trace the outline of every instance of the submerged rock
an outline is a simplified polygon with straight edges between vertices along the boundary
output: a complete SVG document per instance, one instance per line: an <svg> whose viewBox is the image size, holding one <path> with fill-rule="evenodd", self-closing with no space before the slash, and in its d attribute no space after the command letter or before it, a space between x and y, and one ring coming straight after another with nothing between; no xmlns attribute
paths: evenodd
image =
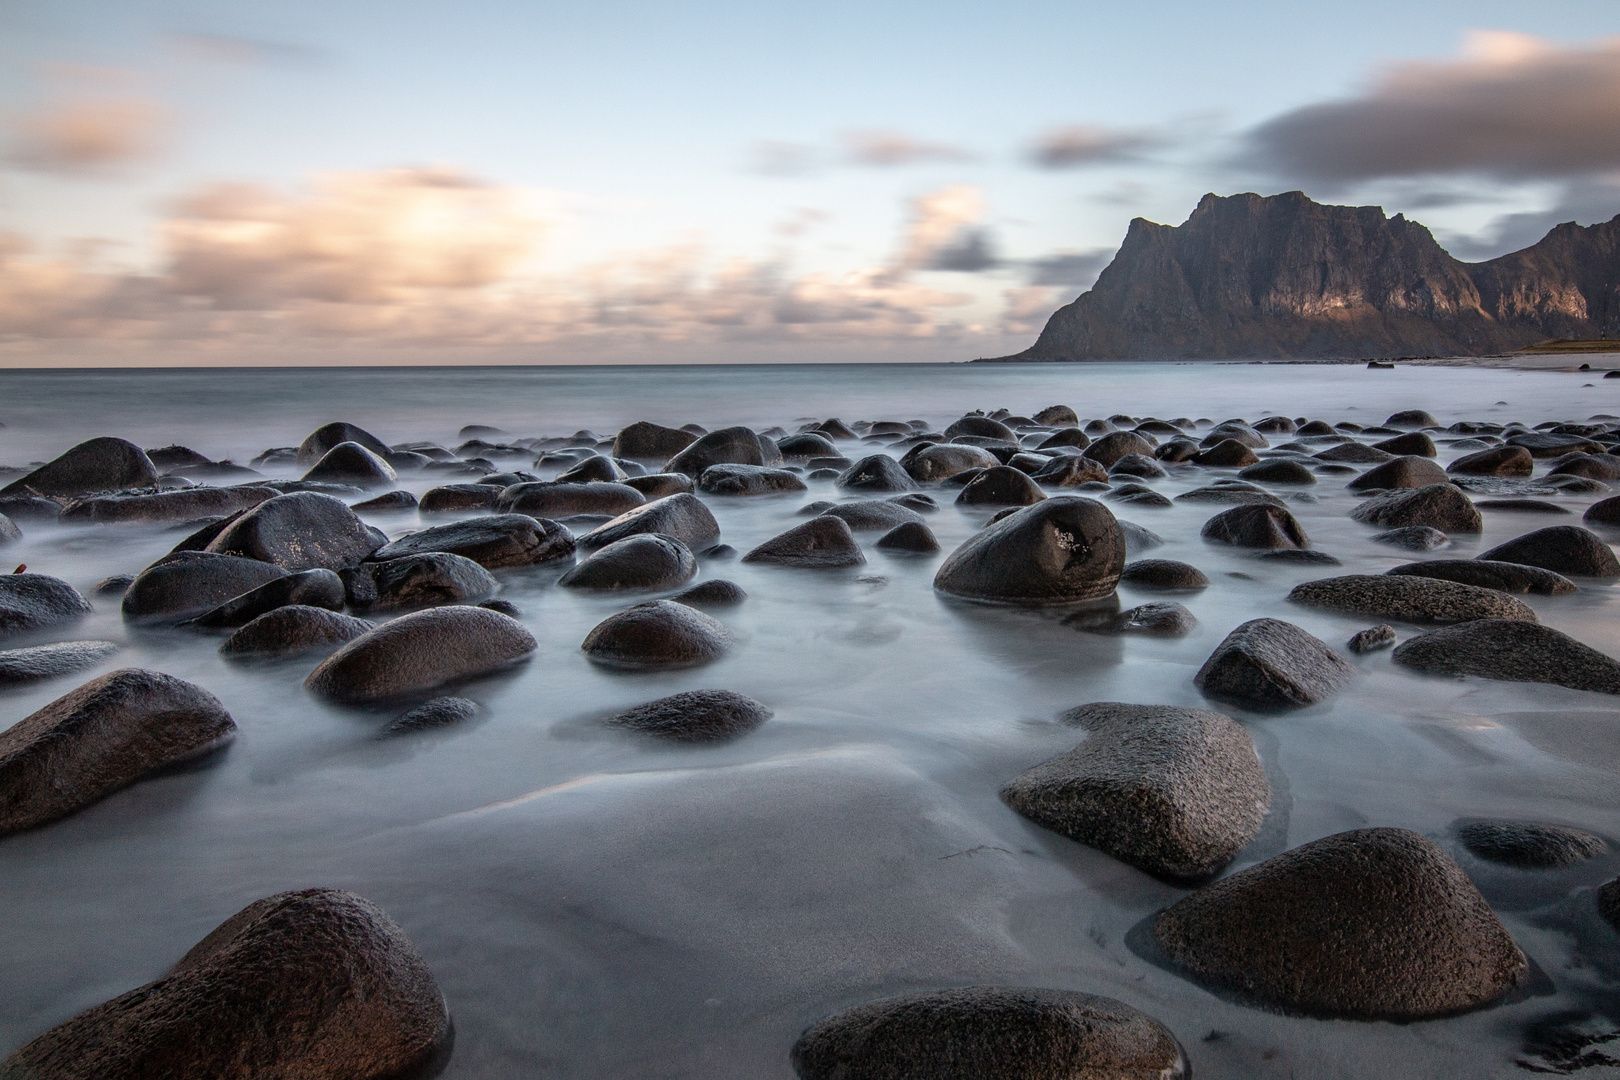
<svg viewBox="0 0 1620 1080"><path fill-rule="evenodd" d="M1513 593L1531 593L1543 595L1563 595L1576 591L1577 586L1562 575L1541 568L1514 563L1477 559L1467 560L1429 560L1404 564L1387 570L1385 574L1435 578Z"/></svg>
<svg viewBox="0 0 1620 1080"><path fill-rule="evenodd" d="M314 669L304 684L312 693L341 704L362 705L419 694L445 685L495 673L531 656L538 644L526 628L509 617L483 608L455 605L414 612L377 627L348 643Z"/></svg>
<svg viewBox="0 0 1620 1080"><path fill-rule="evenodd" d="M861 459L844 471L834 483L845 490L881 492L902 492L916 490L918 485L898 461L886 455L876 454Z"/></svg>
<svg viewBox="0 0 1620 1080"><path fill-rule="evenodd" d="M211 541L205 550L214 554L243 556L294 571L318 568L337 570L358 563L386 543L386 535L366 524L339 499L313 492L295 492L266 500L237 518Z"/></svg>
<svg viewBox="0 0 1620 1080"><path fill-rule="evenodd" d="M1454 823L1453 830L1458 839L1471 854L1483 860L1524 869L1549 869L1570 866L1606 853L1609 847L1602 838L1580 829L1562 825L1506 820L1464 819Z"/></svg>
<svg viewBox="0 0 1620 1080"><path fill-rule="evenodd" d="M664 599L641 604L614 615L592 628L581 647L593 661L612 667L636 669L689 667L714 661L727 653L734 640L732 633L721 623L689 606Z"/></svg>
<svg viewBox="0 0 1620 1080"><path fill-rule="evenodd" d="M1396 630L1387 624L1380 624L1358 632L1349 639L1347 646L1351 651L1359 655L1392 646L1396 639Z"/></svg>
<svg viewBox="0 0 1620 1080"><path fill-rule="evenodd" d="M838 517L817 516L764 542L743 556L742 562L814 568L828 568L845 567L864 564L864 556L847 523Z"/></svg>
<svg viewBox="0 0 1620 1080"><path fill-rule="evenodd" d="M370 556L374 562L441 550L468 558L488 569L539 564L572 558L575 548L575 538L567 528L554 521L533 518L525 514L502 514L468 519L410 533L379 548Z"/></svg>
<svg viewBox="0 0 1620 1080"><path fill-rule="evenodd" d="M1383 574L1379 575L1349 575L1302 583L1292 590L1287 599L1304 606L1359 615L1400 619L1409 622L1460 622L1479 619L1513 619L1537 622L1535 611L1513 596L1498 590L1433 577Z"/></svg>
<svg viewBox="0 0 1620 1080"><path fill-rule="evenodd" d="M1204 540L1248 548L1271 549L1302 549L1310 547L1310 540L1297 520L1287 509L1268 503L1251 503L1233 507L1214 516L1205 523L1200 534Z"/></svg>
<svg viewBox="0 0 1620 1080"><path fill-rule="evenodd" d="M419 508L419 503L416 496L406 490L395 490L352 505L351 509L357 513L384 513L405 512Z"/></svg>
<svg viewBox="0 0 1620 1080"><path fill-rule="evenodd" d="M1455 676L1466 675L1506 681L1548 683L1578 690L1620 695L1620 663L1551 627L1521 620L1486 619L1449 626L1410 639L1395 650L1393 660L1423 673Z"/></svg>
<svg viewBox="0 0 1620 1080"><path fill-rule="evenodd" d="M74 500L60 508L59 520L75 523L128 523L193 521L205 517L235 514L253 507L278 494L273 488L248 486L231 488L203 487L171 491L91 496Z"/></svg>
<svg viewBox="0 0 1620 1080"><path fill-rule="evenodd" d="M645 533L629 536L602 547L557 580L560 586L597 591L640 590L658 590L675 588L695 576L697 566L695 557L687 546L673 537L655 533Z"/></svg>
<svg viewBox="0 0 1620 1080"><path fill-rule="evenodd" d="M91 613L92 606L67 582L47 575L28 573L0 574L0 636L28 633L63 625L77 620Z"/></svg>
<svg viewBox="0 0 1620 1080"><path fill-rule="evenodd" d="M935 536L926 524L920 521L903 523L888 531L875 542L875 546L882 550L899 553L914 554L930 554L940 550L940 546Z"/></svg>
<svg viewBox="0 0 1620 1080"><path fill-rule="evenodd" d="M43 496L49 498L74 497L92 493L153 487L159 482L158 471L141 448L123 439L102 436L77 445L55 459L35 469L0 489L0 496Z"/></svg>
<svg viewBox="0 0 1620 1080"><path fill-rule="evenodd" d="M1418 488L1447 483L1447 474L1434 462L1424 457L1402 456L1379 465L1351 481L1347 486L1354 491L1381 489Z"/></svg>
<svg viewBox="0 0 1620 1080"><path fill-rule="evenodd" d="M852 531L887 531L904 524L923 524L923 517L915 511L895 502L887 500L862 500L828 506L821 511L821 515L841 518L849 525Z"/></svg>
<svg viewBox="0 0 1620 1080"><path fill-rule="evenodd" d="M112 642L87 640L54 643L10 650L0 650L0 686L18 685L71 674L96 665L120 648Z"/></svg>
<svg viewBox="0 0 1620 1080"><path fill-rule="evenodd" d="M1240 479L1260 483L1296 485L1312 485L1318 482L1316 475L1308 466L1298 461L1284 458L1278 458L1257 463L1242 469L1238 474Z"/></svg>
<svg viewBox="0 0 1620 1080"><path fill-rule="evenodd" d="M1479 560L1515 563L1537 567L1565 575L1599 577L1620 577L1620 561L1609 546L1592 531L1577 526L1552 526L1525 534L1478 555Z"/></svg>
<svg viewBox="0 0 1620 1080"><path fill-rule="evenodd" d="M1090 737L1076 749L1026 771L1002 789L1002 798L1022 815L1073 840L1095 847L1156 877L1173 881L1205 878L1221 870L1255 834L1270 805L1270 788L1248 732L1222 713L1174 707L1107 702L1084 705L1063 715L1063 722L1086 730Z"/></svg>
<svg viewBox="0 0 1620 1080"><path fill-rule="evenodd" d="M1416 551L1434 550L1447 545L1450 541L1446 534L1437 529L1424 526L1409 526L1376 533L1368 538L1374 542Z"/></svg>
<svg viewBox="0 0 1620 1080"><path fill-rule="evenodd" d="M599 526L579 538L578 546L585 550L595 550L633 535L657 533L673 537L695 551L710 547L720 539L720 528L711 511L696 496L689 493L677 493L638 506Z"/></svg>
<svg viewBox="0 0 1620 1080"><path fill-rule="evenodd" d="M1357 521L1392 528L1428 527L1447 533L1480 533L1483 528L1483 520L1477 508L1461 489L1448 483L1440 483L1408 490L1393 491L1371 497L1353 509L1350 516Z"/></svg>
<svg viewBox="0 0 1620 1080"><path fill-rule="evenodd" d="M607 718L604 723L682 742L712 742L735 738L757 728L772 716L771 710L752 698L726 690L696 690L676 694L640 705Z"/></svg>
<svg viewBox="0 0 1620 1080"><path fill-rule="evenodd" d="M485 512L493 510L500 499L502 489L491 485L473 483L444 485L430 489L421 496L418 507L422 514Z"/></svg>
<svg viewBox="0 0 1620 1080"><path fill-rule="evenodd" d="M446 696L434 698L410 710L391 721L378 732L379 737L390 737L465 723L478 715L481 710L477 702L461 697Z"/></svg>
<svg viewBox="0 0 1620 1080"><path fill-rule="evenodd" d="M1172 560L1148 559L1128 563L1123 567L1120 582L1141 589L1151 589L1169 591L1195 591L1208 587L1210 580L1203 572L1187 563Z"/></svg>
<svg viewBox="0 0 1620 1080"><path fill-rule="evenodd" d="M9 835L65 817L96 802L153 771L219 749L234 737L236 726L219 701L200 687L161 673L126 668L93 680L0 732L0 835Z"/></svg>
<svg viewBox="0 0 1620 1080"><path fill-rule="evenodd" d="M504 514L521 514L542 520L595 515L617 516L646 503L646 498L641 492L625 484L593 481L578 483L551 481L522 483L506 487L500 493L495 507Z"/></svg>
<svg viewBox="0 0 1620 1080"><path fill-rule="evenodd" d="M230 628L242 626L263 614L278 607L296 604L341 611L346 601L344 582L337 574L325 569L313 569L276 578L229 600L192 620L193 625L209 628Z"/></svg>
<svg viewBox="0 0 1620 1080"><path fill-rule="evenodd" d="M730 464L717 464L704 469L697 479L697 488L705 493L722 496L757 496L801 492L807 490L806 484L795 473L779 468Z"/></svg>
<svg viewBox="0 0 1620 1080"><path fill-rule="evenodd" d="M1156 602L1121 611L1083 611L1063 618L1063 624L1086 632L1104 634L1140 633L1163 636L1183 636L1197 627L1197 620L1185 606L1174 602Z"/></svg>
<svg viewBox="0 0 1620 1080"><path fill-rule="evenodd" d="M723 607L734 606L747 599L747 592L734 582L723 579L712 579L693 586L669 598L673 601L695 607Z"/></svg>
<svg viewBox="0 0 1620 1080"><path fill-rule="evenodd" d="M1529 967L1524 956L1462 870L1433 841L1404 829L1376 828L1340 833L1300 846L1201 889L1170 907L1154 923L1153 935L1164 952L1194 978L1274 1008L1325 1018L1408 1021L1445 1016L1488 1005L1516 984Z"/></svg>
<svg viewBox="0 0 1620 1080"><path fill-rule="evenodd" d="M976 533L947 558L935 575L934 588L966 599L1019 604L1062 604L1112 595L1126 562L1126 540L1120 524L1102 502L1078 497L1056 497L1016 511Z"/></svg>
<svg viewBox="0 0 1620 1080"><path fill-rule="evenodd" d="M1067 990L1017 987L968 987L882 999L847 1009L819 1021L804 1032L791 1050L793 1067L802 1080L1104 1080L1179 1080L1189 1072L1177 1040L1158 1021L1116 1000Z"/></svg>
<svg viewBox="0 0 1620 1080"><path fill-rule="evenodd" d="M372 629L372 623L322 608L300 605L289 605L266 612L234 632L220 647L220 652L226 656L287 655L346 644Z"/></svg>
<svg viewBox="0 0 1620 1080"><path fill-rule="evenodd" d="M342 581L350 607L362 611L388 611L448 604L475 603L493 594L499 587L495 578L479 564L462 556L444 552L426 552L378 562L365 563L344 572Z"/></svg>
<svg viewBox="0 0 1620 1080"><path fill-rule="evenodd" d="M288 571L276 565L251 558L207 552L181 552L163 558L141 572L125 592L122 601L122 613L125 619L182 621L205 613L224 603L287 575Z"/></svg>
<svg viewBox="0 0 1620 1080"><path fill-rule="evenodd" d="M1238 626L1220 643L1195 676L1195 683L1207 696L1228 700L1251 709L1266 710L1312 705L1331 696L1348 683L1355 670L1327 645L1299 627L1279 620L1261 617Z"/></svg>

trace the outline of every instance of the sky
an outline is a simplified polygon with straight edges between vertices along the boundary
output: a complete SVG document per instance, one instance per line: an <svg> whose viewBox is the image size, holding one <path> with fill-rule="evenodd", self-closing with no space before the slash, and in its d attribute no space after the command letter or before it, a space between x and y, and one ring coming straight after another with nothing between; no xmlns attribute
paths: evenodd
<svg viewBox="0 0 1620 1080"><path fill-rule="evenodd" d="M1620 214L1620 9L1609 0L1312 3L852 2L401 0L0 0L0 365L938 361L1000 355L1026 348L1051 312L1089 287L1137 216L1177 225L1205 193L1304 191L1319 201L1381 206L1424 222L1459 259L1480 260L1531 244L1561 220L1590 224Z"/></svg>

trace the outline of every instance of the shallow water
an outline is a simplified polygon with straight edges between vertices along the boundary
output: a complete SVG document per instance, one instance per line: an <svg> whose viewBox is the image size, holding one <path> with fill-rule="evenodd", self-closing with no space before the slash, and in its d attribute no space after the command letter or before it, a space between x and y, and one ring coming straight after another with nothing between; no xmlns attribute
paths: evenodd
<svg viewBox="0 0 1620 1080"><path fill-rule="evenodd" d="M1289 619L1337 646L1370 622L1292 607L1282 598L1303 579L1381 570L1420 556L1370 543L1341 477L1326 477L1290 509L1342 569L1268 563L1197 539L1214 505L1114 509L1166 539L1151 555L1194 562L1214 585L1187 599L1201 626L1181 640L1077 634L1048 614L948 602L930 588L940 558L892 557L867 545L866 567L813 572L705 561L698 576L738 581L751 598L716 614L739 639L727 659L695 670L634 676L593 667L578 650L587 630L631 600L581 596L552 586L560 568L496 573L541 648L521 670L465 688L487 711L470 726L381 743L373 736L389 714L341 710L312 700L299 685L316 660L228 665L210 637L124 626L112 599L64 638L106 638L124 646L99 669L0 695L0 725L12 723L101 671L146 666L197 682L220 697L241 727L236 745L205 767L144 782L60 823L0 841L0 1055L77 1012L156 977L222 919L263 894L317 884L349 888L383 905L423 951L450 1003L458 1038L446 1076L789 1078L788 1047L807 1024L846 1004L911 989L989 982L1068 987L1117 997L1161 1019L1183 1041L1197 1077L1520 1076L1553 1029L1605 1035L1620 1025L1620 941L1593 913L1589 889L1620 871L1615 855L1552 874L1494 870L1462 854L1447 832L1456 817L1497 816L1564 822L1620 839L1620 700L1546 686L1418 677L1391 664L1387 650L1353 660L1362 676L1327 705L1274 716L1227 710L1253 732L1273 788L1273 814L1234 869L1329 833L1376 824L1424 831L1457 854L1546 979L1521 999L1459 1018L1407 1025L1300 1020L1230 1003L1146 961L1125 944L1127 933L1184 892L1028 823L998 801L1001 783L1079 741L1054 716L1083 701L1110 700L1205 706L1191 676L1230 628L1261 614ZM0 372L0 462L21 465L102 433L244 461L339 418L392 442L428 438L454 448L462 424L493 423L519 436L613 432L630 421L796 427L802 418L952 420L970 407L1030 413L1059 402L1081 413L1257 419L1271 413L1373 424L1399 408L1425 407L1440 420L1574 420L1620 411L1620 383L1577 373L1339 366L1110 364L1079 366ZM718 686L760 698L776 715L757 732L718 748L670 748L598 726L598 717L656 696ZM136 572L180 539L174 529L29 526L4 557L88 590L104 575ZM1546 623L1620 656L1612 587L1586 581L1574 596L1525 598ZM800 497L706 500L739 552L795 524L805 502L841 497L829 482ZM1531 529L1580 519L1485 511L1486 531L1431 556L1464 558ZM954 507L946 487L929 522L948 553L990 516ZM1187 466L1150 485L1170 496L1230 472ZM393 536L421 526L415 514L371 519ZM1577 514L1602 495L1554 496ZM400 485L420 493L441 480L407 476ZM1121 588L1125 606L1162 597Z"/></svg>

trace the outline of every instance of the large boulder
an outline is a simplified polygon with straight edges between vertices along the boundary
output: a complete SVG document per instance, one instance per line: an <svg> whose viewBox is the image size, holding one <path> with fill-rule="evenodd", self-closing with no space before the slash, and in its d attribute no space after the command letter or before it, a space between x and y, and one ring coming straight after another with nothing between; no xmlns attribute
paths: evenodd
<svg viewBox="0 0 1620 1080"><path fill-rule="evenodd" d="M1104 467L1110 467L1127 454L1139 454L1151 457L1154 453L1154 445L1146 438L1133 432L1117 431L1105 435L1089 444L1082 452L1083 456L1099 462Z"/></svg>
<svg viewBox="0 0 1620 1080"><path fill-rule="evenodd" d="M397 618L355 638L321 663L307 678L304 686L316 695L341 704L364 705L423 694L437 688L501 671L530 656L538 648L535 639L519 622L505 615L479 607L457 605L423 610Z"/></svg>
<svg viewBox="0 0 1620 1080"><path fill-rule="evenodd" d="M939 568L933 586L944 593L972 600L1023 604L1064 604L1112 595L1125 565L1126 541L1119 523L1103 503L1075 496L1061 496L1020 509L985 527L957 548Z"/></svg>
<svg viewBox="0 0 1620 1080"><path fill-rule="evenodd" d="M815 432L801 432L782 439L778 441L778 450L785 459L807 460L813 458L839 456L839 451L830 439L823 435Z"/></svg>
<svg viewBox="0 0 1620 1080"><path fill-rule="evenodd" d="M386 543L386 535L364 522L338 498L314 492L296 492L269 499L239 517L210 542L205 550L217 554L241 556L276 565L290 571L323 568L333 571L357 564Z"/></svg>
<svg viewBox="0 0 1620 1080"><path fill-rule="evenodd" d="M1390 491L1371 497L1353 509L1350 516L1356 520L1391 528L1428 527L1448 533L1480 533L1483 528L1483 520L1477 508L1461 489L1449 483L1438 483L1413 489Z"/></svg>
<svg viewBox="0 0 1620 1080"><path fill-rule="evenodd" d="M1255 502L1226 509L1205 522L1200 534L1204 540L1241 547L1271 550L1282 549L1304 549L1310 547L1310 541L1299 522L1286 508L1265 502Z"/></svg>
<svg viewBox="0 0 1620 1080"><path fill-rule="evenodd" d="M591 660L609 667L637 670L689 667L717 660L727 652L734 641L731 631L711 617L689 606L667 600L659 600L637 605L606 619L591 630L582 643L582 649Z"/></svg>
<svg viewBox="0 0 1620 1080"><path fill-rule="evenodd" d="M647 475L627 477L622 483L642 493L647 500L656 500L677 494L690 494L695 491L695 483L691 477L677 473L655 473Z"/></svg>
<svg viewBox="0 0 1620 1080"><path fill-rule="evenodd" d="M207 628L232 628L242 626L270 610L289 605L302 605L340 611L347 599L343 580L334 571L318 568L279 577L229 600L190 621L194 625Z"/></svg>
<svg viewBox="0 0 1620 1080"><path fill-rule="evenodd" d="M891 500L861 500L831 506L822 512L822 516L838 517L847 523L852 531L887 531L905 524L920 525L924 523L922 515L907 507Z"/></svg>
<svg viewBox="0 0 1620 1080"><path fill-rule="evenodd" d="M1184 1056L1173 1035L1155 1019L1116 1000L1069 990L1019 987L967 987L881 999L838 1012L807 1028L791 1050L792 1063L800 1080L1179 1080L1190 1073Z"/></svg>
<svg viewBox="0 0 1620 1080"><path fill-rule="evenodd" d="M764 542L743 556L742 562L813 568L834 568L860 565L865 562L864 556L848 524L839 517L818 516Z"/></svg>
<svg viewBox="0 0 1620 1080"><path fill-rule="evenodd" d="M1487 619L1449 626L1409 639L1394 650L1393 661L1424 673L1454 676L1467 675L1506 681L1546 683L1598 693L1620 694L1620 663L1559 631L1537 623L1520 620Z"/></svg>
<svg viewBox="0 0 1620 1080"><path fill-rule="evenodd" d="M35 469L0 489L0 496L36 495L51 498L69 498L93 493L152 487L159 481L158 471L141 448L125 440L111 437L101 437L79 444L55 459Z"/></svg>
<svg viewBox="0 0 1620 1080"><path fill-rule="evenodd" d="M612 451L614 457L630 459L665 460L682 451L696 440L696 436L680 429L664 427L647 421L637 421L620 430L614 440Z"/></svg>
<svg viewBox="0 0 1620 1080"><path fill-rule="evenodd" d="M1477 619L1514 619L1536 622L1535 611L1515 597L1499 590L1427 576L1381 574L1377 575L1350 575L1305 582L1295 587L1288 596L1289 601L1314 608L1364 616L1396 619L1415 623L1467 621Z"/></svg>
<svg viewBox="0 0 1620 1080"><path fill-rule="evenodd" d="M646 496L634 488L617 482L523 482L503 489L495 506L502 514L522 514L541 519L558 519L567 517L604 515L614 517L646 503Z"/></svg>
<svg viewBox="0 0 1620 1080"><path fill-rule="evenodd" d="M1252 482L1261 483L1296 485L1312 485L1317 483L1317 477L1310 467L1297 460L1285 458L1276 458L1254 464L1240 470L1238 478Z"/></svg>
<svg viewBox="0 0 1620 1080"><path fill-rule="evenodd" d="M372 623L326 609L302 605L289 605L266 612L234 632L221 646L220 652L227 656L288 656L316 649L337 647L354 640L372 629Z"/></svg>
<svg viewBox="0 0 1620 1080"><path fill-rule="evenodd" d="M1447 473L1433 461L1423 457L1408 455L1394 458L1358 476L1347 485L1349 489L1357 491L1381 489L1416 488L1447 483Z"/></svg>
<svg viewBox="0 0 1620 1080"><path fill-rule="evenodd" d="M718 464L739 464L761 466L767 464L764 450L757 435L749 428L737 426L718 430L702 436L669 459L662 471L680 473L696 478L708 467Z"/></svg>
<svg viewBox="0 0 1620 1080"><path fill-rule="evenodd" d="M341 582L348 604L356 610L371 612L391 611L448 604L476 603L492 595L499 587L495 578L483 566L463 556L446 552L425 552L379 562L368 562L344 571Z"/></svg>
<svg viewBox="0 0 1620 1080"><path fill-rule="evenodd" d="M121 610L125 619L181 621L206 613L224 603L287 575L288 571L276 565L255 559L207 552L179 552L165 557L142 571L124 593Z"/></svg>
<svg viewBox="0 0 1620 1080"><path fill-rule="evenodd" d="M0 574L0 636L29 633L54 628L80 619L92 611L91 605L67 582L47 575L28 573Z"/></svg>
<svg viewBox="0 0 1620 1080"><path fill-rule="evenodd" d="M723 496L757 496L801 492L807 490L805 483L798 475L785 469L735 464L717 464L704 469L696 480L697 489L708 494Z"/></svg>
<svg viewBox="0 0 1620 1080"><path fill-rule="evenodd" d="M1195 683L1206 695L1256 710L1270 710L1311 705L1330 697L1350 680L1355 670L1326 644L1299 627L1280 620L1261 617L1238 626L1215 649L1195 676Z"/></svg>
<svg viewBox="0 0 1620 1080"><path fill-rule="evenodd" d="M1162 951L1192 977L1270 1007L1325 1018L1408 1021L1440 1017L1490 1004L1515 985L1529 968L1526 959L1468 877L1434 842L1405 829L1377 828L1340 833L1298 847L1203 888L1173 905L1155 920L1153 934Z"/></svg>
<svg viewBox="0 0 1620 1080"><path fill-rule="evenodd" d="M575 538L567 528L557 522L521 514L502 514L468 519L433 527L405 535L376 550L371 557L374 562L434 551L443 551L469 558L487 569L539 564L572 558L575 550Z"/></svg>
<svg viewBox="0 0 1620 1080"><path fill-rule="evenodd" d="M1190 458L1194 463L1208 467L1231 467L1238 468L1254 466L1260 461L1252 448L1237 439L1227 438L1202 449Z"/></svg>
<svg viewBox="0 0 1620 1080"><path fill-rule="evenodd" d="M1620 457L1610 453L1595 454L1583 453L1574 453L1555 461L1549 471L1549 476L1576 476L1603 481L1611 481L1620 479Z"/></svg>
<svg viewBox="0 0 1620 1080"><path fill-rule="evenodd" d="M104 641L88 640L61 642L16 649L0 650L0 687L24 684L71 674L96 665L119 648L116 644Z"/></svg>
<svg viewBox="0 0 1620 1080"><path fill-rule="evenodd" d="M1091 483L1107 483L1108 475L1103 466L1095 460L1077 455L1055 457L1032 476L1038 484L1047 487L1076 487Z"/></svg>
<svg viewBox="0 0 1620 1080"><path fill-rule="evenodd" d="M1476 451L1452 461L1445 470L1450 474L1456 475L1528 478L1534 470L1535 460L1529 450L1519 446L1499 446Z"/></svg>
<svg viewBox="0 0 1620 1080"><path fill-rule="evenodd" d="M1404 564L1387 570L1386 574L1437 578L1512 593L1532 593L1542 595L1563 595L1577 591L1577 586L1562 575L1540 568L1513 563L1474 559L1429 560Z"/></svg>
<svg viewBox="0 0 1620 1080"><path fill-rule="evenodd" d="M180 490L129 494L98 495L75 500L61 508L59 519L65 522L82 523L132 523L192 521L206 517L231 515L251 508L280 493L269 487L243 486L239 487L199 487Z"/></svg>
<svg viewBox="0 0 1620 1080"><path fill-rule="evenodd" d="M502 489L493 485L474 483L437 486L423 493L418 502L418 508L421 514L451 513L480 513L493 511L500 500Z"/></svg>
<svg viewBox="0 0 1620 1080"><path fill-rule="evenodd" d="M982 415L967 415L947 426L943 433L944 437L949 440L964 436L987 439L1016 444L1018 440L1017 435L1011 428L1001 422Z"/></svg>
<svg viewBox="0 0 1620 1080"><path fill-rule="evenodd" d="M1147 559L1127 563L1121 573L1120 583L1140 589L1171 591L1195 591L1209 587L1210 580L1203 572L1187 563L1171 560Z"/></svg>
<svg viewBox="0 0 1620 1080"><path fill-rule="evenodd" d="M333 422L320 427L306 438L296 451L296 465L306 469L318 462L326 453L345 442L354 443L384 459L391 452L389 447L375 436L357 426L343 422Z"/></svg>
<svg viewBox="0 0 1620 1080"><path fill-rule="evenodd" d="M695 575L697 566L695 557L687 546L674 537L653 533L630 535L601 548L560 577L558 584L565 587L594 591L657 590L672 589L685 583Z"/></svg>
<svg viewBox="0 0 1620 1080"><path fill-rule="evenodd" d="M902 492L916 490L918 485L902 464L886 454L872 454L857 461L837 477L835 483L838 487L848 490L878 492Z"/></svg>
<svg viewBox="0 0 1620 1080"><path fill-rule="evenodd" d="M637 534L658 533L675 538L694 551L701 551L717 543L720 537L719 525L708 507L692 493L677 493L660 498L629 510L583 535L578 539L578 546L585 550L593 550Z"/></svg>
<svg viewBox="0 0 1620 1080"><path fill-rule="evenodd" d="M219 701L201 687L161 673L126 668L91 681L0 732L0 835L8 835L68 816L149 773L217 749L233 739L236 726Z"/></svg>
<svg viewBox="0 0 1620 1080"><path fill-rule="evenodd" d="M448 1044L450 1021L445 1001L426 965L398 925L373 904L354 894L328 888L277 894L251 904L210 933L161 978L77 1015L27 1044L0 1065L0 1077L60 1080L173 1080L183 1077L254 1078L297 1077L301 1080L377 1080L421 1073Z"/></svg>
<svg viewBox="0 0 1620 1080"><path fill-rule="evenodd" d="M398 479L396 472L383 457L355 442L343 442L328 451L301 477L305 481L311 481L349 484L365 489L385 487L396 483Z"/></svg>
<svg viewBox="0 0 1620 1080"><path fill-rule="evenodd" d="M1578 526L1552 526L1525 534L1482 553L1478 559L1514 563L1538 567L1568 576L1620 577L1620 561L1609 546L1593 532Z"/></svg>
<svg viewBox="0 0 1620 1080"><path fill-rule="evenodd" d="M1454 823L1453 832L1469 853L1482 860L1523 869L1551 869L1571 866L1607 853L1608 845L1601 837L1581 829L1548 823L1487 819L1465 819Z"/></svg>
<svg viewBox="0 0 1620 1080"><path fill-rule="evenodd" d="M604 723L680 742L715 742L737 737L757 728L772 716L771 710L754 699L727 690L697 690L680 693L636 706L607 718Z"/></svg>
<svg viewBox="0 0 1620 1080"><path fill-rule="evenodd" d="M1151 875L1173 881L1207 878L1222 869L1255 834L1270 805L1270 788L1248 732L1222 713L1174 707L1107 702L1084 705L1063 715L1063 722L1086 730L1090 737L1076 749L1026 771L1002 788L1001 797L1023 816L1079 842L1095 847Z"/></svg>
<svg viewBox="0 0 1620 1080"><path fill-rule="evenodd" d="M1380 441L1372 444L1375 448L1394 455L1436 458L1438 453L1437 447L1430 436L1422 432L1409 432L1409 433Z"/></svg>
<svg viewBox="0 0 1620 1080"><path fill-rule="evenodd" d="M1028 506L1042 501L1047 497L1030 476L1012 466L999 465L982 470L964 485L956 500L957 505L970 506Z"/></svg>
<svg viewBox="0 0 1620 1080"><path fill-rule="evenodd" d="M1394 456L1387 452L1365 444L1348 441L1313 454L1314 459L1327 463L1342 464L1375 464L1386 463L1394 460Z"/></svg>

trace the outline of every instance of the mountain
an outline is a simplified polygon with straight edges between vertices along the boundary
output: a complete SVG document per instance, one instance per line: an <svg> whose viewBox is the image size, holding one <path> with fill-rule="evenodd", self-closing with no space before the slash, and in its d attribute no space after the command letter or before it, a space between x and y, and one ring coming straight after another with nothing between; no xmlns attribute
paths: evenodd
<svg viewBox="0 0 1620 1080"><path fill-rule="evenodd" d="M1205 196L1185 223L1172 227L1135 218L1117 255L1089 291L1053 314L1032 348L1001 360L1048 361L1139 359L1384 357L1501 354L1547 338L1620 338L1620 216L1596 226L1559 225L1534 246L1483 263L1462 263L1443 250L1426 227L1403 216L1386 217L1381 208L1320 205L1298 191L1275 195Z"/></svg>

